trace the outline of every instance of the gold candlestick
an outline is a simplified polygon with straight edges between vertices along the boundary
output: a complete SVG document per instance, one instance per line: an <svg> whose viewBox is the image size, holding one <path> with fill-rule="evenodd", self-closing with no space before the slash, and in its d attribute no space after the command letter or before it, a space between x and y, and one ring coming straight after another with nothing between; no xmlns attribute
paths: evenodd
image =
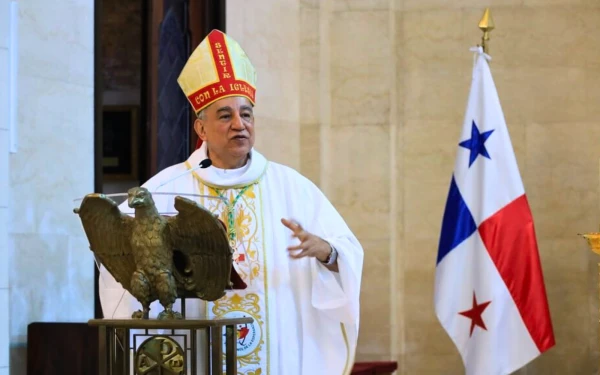
<svg viewBox="0 0 600 375"><path fill-rule="evenodd" d="M592 232L590 233L580 234L580 237L581 236L587 240L588 246L593 252L600 255L600 233L596 232ZM598 270L599 282L598 286L599 294L599 300L600 298L600 263L598 263ZM600 322L600 317L599 319L599 324Z"/></svg>
<svg viewBox="0 0 600 375"><path fill-rule="evenodd" d="M587 240L588 246L593 252L600 255L600 233L594 232L591 233L579 234Z"/></svg>

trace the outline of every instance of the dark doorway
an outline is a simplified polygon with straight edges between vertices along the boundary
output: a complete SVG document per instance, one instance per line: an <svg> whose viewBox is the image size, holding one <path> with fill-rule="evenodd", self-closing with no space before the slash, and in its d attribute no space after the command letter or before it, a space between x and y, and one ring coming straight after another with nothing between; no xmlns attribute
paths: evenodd
<svg viewBox="0 0 600 375"><path fill-rule="evenodd" d="M184 161L193 150L196 142L196 136L192 128L194 115L185 97L177 85L176 79L192 51L212 29L218 29L225 32L225 1L215 0L152 0L147 2L146 44L147 48L146 58L147 66L146 88L148 108L147 128L149 140L147 171L150 176L171 165Z"/></svg>
<svg viewBox="0 0 600 375"><path fill-rule="evenodd" d="M184 161L194 149L197 140L192 128L194 114L175 80L192 51L212 29L218 29L225 32L225 16L226 0L132 0L124 2L119 0L95 0L94 32L95 44L94 70L95 133L95 191L105 193L125 192L131 187L138 186L165 167ZM95 263L95 318L103 318L98 293L98 271Z"/></svg>

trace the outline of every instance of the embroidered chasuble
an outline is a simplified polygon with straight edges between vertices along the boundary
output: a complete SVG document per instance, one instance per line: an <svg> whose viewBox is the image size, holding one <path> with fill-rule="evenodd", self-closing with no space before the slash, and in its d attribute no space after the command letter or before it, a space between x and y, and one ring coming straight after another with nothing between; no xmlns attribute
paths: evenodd
<svg viewBox="0 0 600 375"><path fill-rule="evenodd" d="M251 316L255 323L238 326L238 373L246 375L321 375L349 374L353 365L359 324L359 295L363 257L362 247L335 209L315 185L292 169L266 160L257 150L252 150L247 164L238 170L223 170L211 167L186 173L206 158L206 143L186 161L163 170L143 185L152 193L160 185L158 192L207 195L216 198L197 198L198 203L220 217L227 227L227 233L233 250L234 267L247 285L245 290L228 291L225 297L213 302L207 302L196 299L186 299L186 318ZM293 219L302 225L305 229L329 242L338 252L339 273L330 271L315 258L291 259L286 248L299 242L281 222L281 218ZM142 306L102 268L99 282L102 307L106 318L128 318ZM159 212L176 212L171 204L172 199L157 194L153 197ZM154 318L163 309L156 300L151 306L150 317ZM133 212L126 204L120 205L123 212ZM180 300L174 306L174 311L180 311Z"/></svg>
<svg viewBox="0 0 600 375"><path fill-rule="evenodd" d="M229 188L219 188L205 182L196 174L200 194L223 198L225 200L209 199L201 199L200 203L211 212L218 215L226 225L231 246L234 250L233 258L235 269L247 285L247 289L229 292L226 298L206 303L206 317L230 318L250 315L254 320L254 324L246 324L238 327L238 368L249 370L241 373L268 373L268 334L266 280L266 261L264 245L264 228L261 211L262 207L260 194L254 187L258 180ZM226 171L215 168L215 174L222 179L237 179L249 168L244 168L231 171ZM185 163L188 169L192 168L191 164Z"/></svg>

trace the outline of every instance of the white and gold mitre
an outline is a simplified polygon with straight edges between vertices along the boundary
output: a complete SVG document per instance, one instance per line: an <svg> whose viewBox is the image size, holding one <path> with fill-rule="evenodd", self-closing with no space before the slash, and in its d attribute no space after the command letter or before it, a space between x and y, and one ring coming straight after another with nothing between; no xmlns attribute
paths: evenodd
<svg viewBox="0 0 600 375"><path fill-rule="evenodd" d="M222 32L214 29L198 46L191 55L178 78L178 83L194 109L197 113L219 99L231 96L245 96L254 105L255 101L256 81L256 72L248 57L237 42Z"/></svg>

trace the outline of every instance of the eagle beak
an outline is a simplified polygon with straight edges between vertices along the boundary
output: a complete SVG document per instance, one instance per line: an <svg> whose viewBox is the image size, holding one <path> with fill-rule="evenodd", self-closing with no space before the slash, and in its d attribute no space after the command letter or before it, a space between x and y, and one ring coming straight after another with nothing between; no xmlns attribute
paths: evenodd
<svg viewBox="0 0 600 375"><path fill-rule="evenodd" d="M128 204L130 208L134 208L138 206L142 203L142 199L136 197L132 197L128 199Z"/></svg>

